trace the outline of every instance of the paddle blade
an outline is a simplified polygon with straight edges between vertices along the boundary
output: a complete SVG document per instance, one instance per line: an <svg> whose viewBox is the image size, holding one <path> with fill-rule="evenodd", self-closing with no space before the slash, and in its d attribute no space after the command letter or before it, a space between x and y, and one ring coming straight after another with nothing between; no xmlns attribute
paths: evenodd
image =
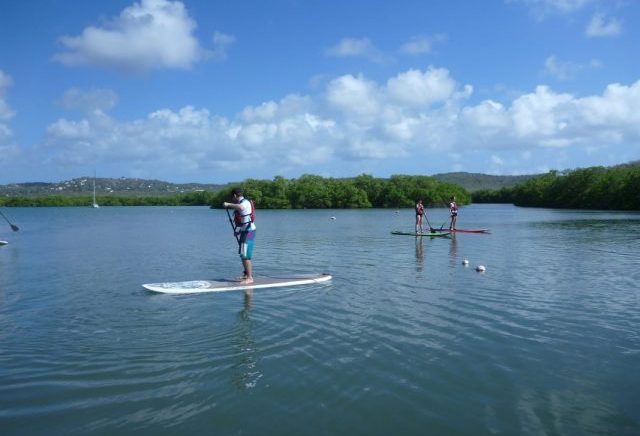
<svg viewBox="0 0 640 436"><path fill-rule="evenodd" d="M13 224L10 224L11 228L14 232L17 232L19 229L19 227Z"/></svg>

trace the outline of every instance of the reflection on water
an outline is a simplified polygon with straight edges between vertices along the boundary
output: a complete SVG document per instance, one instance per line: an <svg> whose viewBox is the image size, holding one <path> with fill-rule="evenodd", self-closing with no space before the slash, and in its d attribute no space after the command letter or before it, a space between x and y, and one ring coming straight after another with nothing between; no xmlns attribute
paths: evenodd
<svg viewBox="0 0 640 436"><path fill-rule="evenodd" d="M244 310L246 311L250 310L252 306L253 292L254 292L253 288L249 288L244 291Z"/></svg>
<svg viewBox="0 0 640 436"><path fill-rule="evenodd" d="M459 262L458 261L458 245L457 234L452 232L451 237L449 251L450 265L452 268L457 266Z"/></svg>
<svg viewBox="0 0 640 436"><path fill-rule="evenodd" d="M244 293L244 307L238 314L237 333L233 341L234 356L233 373L233 382L237 389L243 390L255 388L262 375L257 368L257 356L258 352L255 341L252 334L252 325L251 314L253 293L253 289L247 289Z"/></svg>
<svg viewBox="0 0 640 436"><path fill-rule="evenodd" d="M17 208L12 215L22 228L0 252L0 427L3 435L42 434L200 434L215 428L217 434L351 434L425 434L534 434L640 434L638 415L640 376L639 258L640 214L521 209L510 205L473 205L463 208L461 226L491 228L491 235L455 234L450 238L396 237L389 234L403 223L413 223L414 210L261 211L261 242L256 248L256 270L265 274L328 272L334 277L329 284L183 296L153 295L141 289L140 283L213 278L237 269L236 241L229 236L225 212L201 208ZM431 225L449 218L446 208L430 210ZM461 259L488 266L484 275L462 265ZM282 426L265 430L265 422Z"/></svg>
<svg viewBox="0 0 640 436"><path fill-rule="evenodd" d="M418 272L422 272L424 268L424 253L423 238L421 237L416 237L415 240L415 251L417 270Z"/></svg>

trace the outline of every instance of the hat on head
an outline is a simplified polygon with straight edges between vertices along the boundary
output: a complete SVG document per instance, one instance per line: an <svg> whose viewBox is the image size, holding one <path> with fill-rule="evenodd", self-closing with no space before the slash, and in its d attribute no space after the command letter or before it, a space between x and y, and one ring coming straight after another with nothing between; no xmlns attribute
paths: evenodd
<svg viewBox="0 0 640 436"><path fill-rule="evenodd" d="M237 187L233 189L232 192L233 195L239 195L243 194L243 189L239 187Z"/></svg>

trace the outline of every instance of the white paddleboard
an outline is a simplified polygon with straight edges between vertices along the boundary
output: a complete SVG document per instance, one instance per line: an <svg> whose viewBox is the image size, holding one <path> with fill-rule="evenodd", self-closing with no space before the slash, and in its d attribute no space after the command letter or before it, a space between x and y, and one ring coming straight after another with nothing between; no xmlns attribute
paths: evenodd
<svg viewBox="0 0 640 436"><path fill-rule="evenodd" d="M332 276L328 274L310 274L306 275L297 275L273 277L254 277L254 282L251 284L242 284L238 281L228 280L203 280L176 282L145 284L141 285L146 289L155 292L174 294L183 294L213 292L218 292L253 289L295 286L308 284L319 283L331 280Z"/></svg>
<svg viewBox="0 0 640 436"><path fill-rule="evenodd" d="M0 240L0 246L7 245L8 243L9 242Z"/></svg>

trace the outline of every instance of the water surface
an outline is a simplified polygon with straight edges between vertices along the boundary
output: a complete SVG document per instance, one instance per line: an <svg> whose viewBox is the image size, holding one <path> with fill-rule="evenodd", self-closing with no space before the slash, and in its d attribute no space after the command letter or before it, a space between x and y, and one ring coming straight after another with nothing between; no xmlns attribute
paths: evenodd
<svg viewBox="0 0 640 436"><path fill-rule="evenodd" d="M24 208L6 210L21 231L12 234L6 225L0 236L11 243L0 248L0 426L3 434L186 434L451 434L470 435L493 434L640 434L640 268L640 214L527 209L506 205L473 205L460 209L458 227L492 229L489 235L459 234L453 239L392 236L389 231L413 228L412 210L349 210L259 211L254 264L255 274L330 272L334 278L330 283L292 288L177 296L148 293L139 286L143 283L238 276L242 269L225 212L202 207ZM432 225L438 227L447 220L445 209L427 210ZM474 271L478 264L486 265L485 274Z"/></svg>

